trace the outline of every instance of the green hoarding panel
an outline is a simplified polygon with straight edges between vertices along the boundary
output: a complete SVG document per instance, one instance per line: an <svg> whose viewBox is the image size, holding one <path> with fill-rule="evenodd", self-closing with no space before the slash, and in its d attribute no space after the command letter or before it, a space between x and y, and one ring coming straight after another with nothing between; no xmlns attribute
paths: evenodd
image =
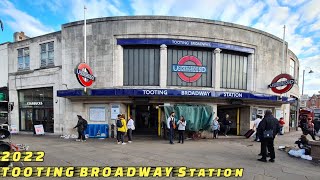
<svg viewBox="0 0 320 180"><path fill-rule="evenodd" d="M184 104L182 105L176 104L178 105L170 106L166 106L164 107L166 120L170 115L171 112L175 112L175 116L176 122L180 119L180 116L184 116L185 119L187 123L186 130L189 131L210 130L214 113L212 108L211 106L201 105L188 105Z"/></svg>

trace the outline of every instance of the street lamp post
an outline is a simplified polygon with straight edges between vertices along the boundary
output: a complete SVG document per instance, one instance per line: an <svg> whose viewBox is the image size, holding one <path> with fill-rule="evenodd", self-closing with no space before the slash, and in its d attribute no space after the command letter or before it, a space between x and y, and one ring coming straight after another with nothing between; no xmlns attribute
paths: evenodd
<svg viewBox="0 0 320 180"><path fill-rule="evenodd" d="M302 95L304 95L304 82L305 70L303 70L303 74L302 87ZM308 73L310 74L314 72L310 69L310 70Z"/></svg>

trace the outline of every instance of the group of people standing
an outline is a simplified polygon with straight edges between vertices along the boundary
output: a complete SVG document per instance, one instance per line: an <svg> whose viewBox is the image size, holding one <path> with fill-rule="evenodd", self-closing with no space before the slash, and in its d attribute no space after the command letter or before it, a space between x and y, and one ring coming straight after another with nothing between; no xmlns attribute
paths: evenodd
<svg viewBox="0 0 320 180"><path fill-rule="evenodd" d="M223 132L224 136L228 136L227 135L230 130L232 122L230 119L230 118L229 114L226 114L224 118L219 122L219 117L214 118L213 122L212 123L213 140L214 139L218 138L219 131L221 130L221 126L223 128Z"/></svg>
<svg viewBox="0 0 320 180"><path fill-rule="evenodd" d="M116 123L117 133L117 144L120 144L125 145L124 138L124 137L127 132L128 138L128 142L131 143L132 143L132 131L136 129L135 128L134 122L131 116L129 118L128 123L125 119L125 115L123 114L119 114L117 117ZM88 124L86 120L80 115L77 115L78 119L77 125L73 128L75 129L76 127L78 132L78 138L75 140L84 142L86 141L85 132L87 128Z"/></svg>
<svg viewBox="0 0 320 180"><path fill-rule="evenodd" d="M128 123L125 119L125 115L123 114L119 114L117 117L116 123L117 131L117 144L120 144L125 145L124 138L124 137L127 132L128 138L128 143L132 143L132 131L135 130L134 122L131 116L129 118Z"/></svg>
<svg viewBox="0 0 320 180"><path fill-rule="evenodd" d="M186 126L186 121L184 117L185 116L181 116L177 123L176 124L175 117L175 113L173 112L171 112L169 117L168 117L166 125L169 132L169 142L170 144L174 144L173 139L174 141L174 130L176 129L176 125L178 126L179 138L178 144L179 143L184 143L184 134Z"/></svg>

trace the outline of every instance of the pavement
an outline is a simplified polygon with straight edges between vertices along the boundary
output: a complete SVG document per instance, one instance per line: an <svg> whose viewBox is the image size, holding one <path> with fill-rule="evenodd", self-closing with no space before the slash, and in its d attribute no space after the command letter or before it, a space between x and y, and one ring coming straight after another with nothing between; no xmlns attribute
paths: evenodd
<svg viewBox="0 0 320 180"><path fill-rule="evenodd" d="M318 163L297 158L290 157L285 151L276 150L276 160L274 163L268 162L266 163L257 161L260 150L260 143L256 142L252 139L225 137L217 139L203 139L195 141L191 140L187 140L184 144L177 144L171 145L166 141L162 139L135 138L132 144L120 145L116 144L114 139L89 139L85 142L79 142L69 139L63 139L53 136L12 135L12 143L20 143L30 145L30 150L39 151L45 151L44 162L39 162L25 163L25 166L125 166L180 166L204 168L244 168L243 177L238 179L251 180L320 180L320 167ZM276 138L275 143L275 147L281 145L294 146L294 142L300 137L301 132L295 131ZM200 179L227 179L220 177L203 177ZM237 179L229 176L228 180ZM169 179L181 179L177 177L172 177ZM138 177L133 177L132 179L138 179ZM182 179L192 179L187 177ZM98 180L104 178L94 178ZM28 178L31 179L40 179L38 178ZM84 179L82 178L73 178L76 179Z"/></svg>

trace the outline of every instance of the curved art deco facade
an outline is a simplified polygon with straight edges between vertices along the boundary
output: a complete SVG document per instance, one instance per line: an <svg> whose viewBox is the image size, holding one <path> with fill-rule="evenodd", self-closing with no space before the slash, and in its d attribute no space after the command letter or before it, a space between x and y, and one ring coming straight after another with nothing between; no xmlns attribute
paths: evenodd
<svg viewBox="0 0 320 180"><path fill-rule="evenodd" d="M89 124L114 124L114 113L119 112L133 116L141 133L163 135L163 128L162 123L167 118L163 106L185 104L192 106L210 106L214 116L224 117L228 113L233 121L230 133L239 135L243 134L252 127L252 122L257 114L263 114L264 110L271 109L277 117L284 117L287 122L285 131L289 131L289 126L295 127L297 114L295 110L296 100L299 96L299 88L297 84L290 85L291 90L280 95L275 93L268 87L276 76L280 74L290 74L296 83L298 79L298 73L299 63L298 59L285 42L284 61L282 61L283 40L266 32L243 26L224 22L191 18L159 16L132 16L128 17L110 17L87 20L87 62L91 68L96 81L84 92L75 75L75 69L84 58L83 21L69 23L62 25L61 31L9 44L9 57L12 61L9 68L10 95L17 104L21 103L18 97L19 91L26 89L52 86L54 117L54 132L71 134L70 128L76 123L76 115L80 114L89 120ZM54 42L54 65L41 68L42 64L39 48L43 42ZM29 47L30 55L30 70L22 74L19 70L18 49ZM24 121L20 110L16 110L14 116L19 120L18 124ZM23 82L17 85L17 79L25 78L28 83ZM277 82L287 80L282 78Z"/></svg>

